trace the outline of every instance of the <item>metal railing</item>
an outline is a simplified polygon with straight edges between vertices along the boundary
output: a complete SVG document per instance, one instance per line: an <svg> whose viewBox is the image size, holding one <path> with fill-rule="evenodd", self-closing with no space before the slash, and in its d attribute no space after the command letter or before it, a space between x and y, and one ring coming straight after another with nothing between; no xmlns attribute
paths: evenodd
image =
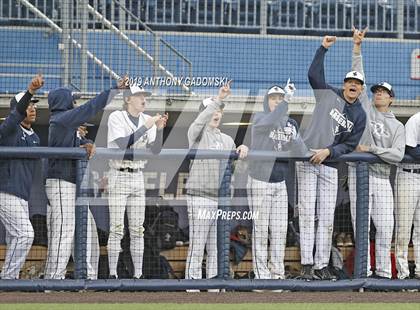
<svg viewBox="0 0 420 310"><path fill-rule="evenodd" d="M420 32L420 0L298 0L294 1L286 0L202 0L143 0L141 1L120 1L134 16L153 28L161 26L168 27L176 31L179 26L188 26L211 29L228 28L234 28L244 32L261 29L284 31L310 30L319 31L335 31L350 30L353 25L361 28L369 25L370 33L398 33L415 34ZM0 3L0 23L4 24L19 25L32 24L40 19L15 0L5 0ZM139 23L133 18L126 19L119 9L119 4L112 0L89 0L89 4L97 10L105 13L105 17L113 24L125 25L130 29ZM63 17L63 2L55 0L31 0L30 2L52 20L60 25ZM94 25L94 21L89 24Z"/></svg>
<svg viewBox="0 0 420 310"><path fill-rule="evenodd" d="M87 169L83 162L86 157L85 151L79 148L52 148L40 147L34 148L12 147L1 147L0 152L0 158L4 159L31 158L72 158L78 161L77 179L76 238L76 243L80 243L76 248L76 268L77 272L75 280L0 280L0 291L22 290L26 291L59 290L121 290L178 291L188 289L226 289L239 291L257 289L283 289L309 291L351 290L364 288L397 290L406 289L420 289L420 280L379 280L366 278L366 256L368 252L367 231L369 217L367 204L367 200L360 196L366 193L368 169L367 163L381 162L376 156L367 154L347 154L334 161L352 161L357 163L357 179L363 181L357 186L364 189L357 190L358 199L357 208L358 221L356 227L356 267L354 280L327 281L277 280L232 280L227 273L229 269L229 250L228 226L223 223L227 219L218 219L218 244L220 242L218 264L218 277L214 279L192 280L105 280L85 281L86 269L86 262L81 254L86 246L86 222L88 206L85 192ZM136 158L141 155L143 159L165 160L206 159L225 159L237 160L237 153L228 151L211 151L179 150L165 149L158 156L146 151L135 151ZM307 161L307 157L278 157L277 152L269 152L258 151L249 153L248 160L265 159L274 159L288 162ZM124 151L98 148L95 159L118 159L128 154ZM219 199L219 208L223 207L229 210L229 192L225 192ZM228 173L223 179L221 187L230 188L230 179ZM412 157L406 156L402 162L413 162ZM223 243L219 241L221 235ZM133 154L131 149L128 153Z"/></svg>

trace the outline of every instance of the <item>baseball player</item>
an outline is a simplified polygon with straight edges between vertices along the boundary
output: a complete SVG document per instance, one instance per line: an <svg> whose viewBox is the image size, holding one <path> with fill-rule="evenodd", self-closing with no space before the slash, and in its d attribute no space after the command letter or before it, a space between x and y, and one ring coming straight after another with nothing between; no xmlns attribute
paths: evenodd
<svg viewBox="0 0 420 310"><path fill-rule="evenodd" d="M361 103L367 114L367 125L356 151L361 152L368 152L376 155L388 164L377 163L369 165L369 213L376 227L375 248L376 268L374 276L370 269L370 255L368 255L368 275L377 278L391 278L391 259L390 254L394 223L394 201L393 192L390 181L390 174L391 166L401 161L404 155L405 143L404 125L396 119L390 108L395 96L392 86L387 81L372 86L373 100L370 101L365 87L359 97ZM359 72L364 76L364 71L361 52L361 45L367 30L359 31L353 27L353 43L352 70ZM351 205L351 214L354 232L356 232L356 203L357 199L356 190L357 179L356 174L356 168L355 164L349 164L349 193Z"/></svg>
<svg viewBox="0 0 420 310"><path fill-rule="evenodd" d="M187 202L189 225L189 246L186 264L185 279L202 279L202 264L205 248L207 253L206 266L206 278L212 278L217 276L217 218L205 215L212 214L218 210L218 193L220 185L219 176L220 160L204 159L206 160L193 160L191 163L189 177L186 185L187 193ZM248 148L244 145L240 145L237 149L232 138L220 131L219 127L223 113L224 104L221 102L231 94L231 81L220 88L217 97L205 99L200 105L199 110L200 113L188 129L188 140L190 149L207 150L232 150L236 149L240 159L245 158L248 152Z"/></svg>
<svg viewBox="0 0 420 310"><path fill-rule="evenodd" d="M32 185L33 177L36 166L37 160L29 159L2 159L0 163L0 219L4 226L6 231L6 238L7 248L4 262L0 278L5 279L18 279L20 270L32 245L34 233L29 217L28 202ZM42 76L38 75L32 79L27 91L19 93L13 98L10 103L11 111L7 118L0 125L0 146L31 147L40 145L40 140L38 136L31 128L36 119L36 108L35 103L39 100L31 99L35 93L44 83Z"/></svg>
<svg viewBox="0 0 420 310"><path fill-rule="evenodd" d="M305 143L314 153L309 162L297 163L297 172L298 188L300 237L302 272L302 278L306 280L316 279L327 280L335 280L335 276L331 274L327 267L329 262L332 238L338 179L337 170L333 164L322 164L327 159L334 159L346 153L352 152L358 144L364 130L366 122L366 115L358 98L362 90L364 82L363 76L355 70L346 74L342 89L336 88L326 83L324 72L324 58L328 50L336 41L336 37L330 36L325 36L321 45L317 51L308 72L308 77L316 99L316 105L309 125L303 135ZM315 230L315 215L317 215L317 227ZM316 246L316 253L313 257L314 246Z"/></svg>
<svg viewBox="0 0 420 310"><path fill-rule="evenodd" d="M135 158L129 160L110 160L109 183L109 204L110 230L107 248L110 274L110 278L117 278L117 267L119 255L121 248L120 244L124 234L124 215L126 210L127 214L130 236L130 250L134 268L134 279L142 278L144 244L143 225L145 214L145 189L143 171L147 161ZM152 94L137 86L132 86L123 93L124 102L123 111L115 111L110 114L108 121L108 148L131 149L143 149L150 148L154 154L158 154L162 147L163 129L166 125L168 115L160 115L150 116L144 113L146 105L146 98Z"/></svg>
<svg viewBox="0 0 420 310"><path fill-rule="evenodd" d="M253 244L252 248L253 268L256 279L284 279L284 260L288 219L288 199L285 179L288 174L288 163L271 160L251 160L249 166L248 197L251 211L260 214L253 222ZM252 131L251 150L262 150L279 152L300 149L304 148L304 144L298 133L298 126L295 120L288 117L288 104L294 93L295 89L294 84L288 82L284 90L278 86L271 87L264 97L263 107L264 111L256 113L252 120ZM270 259L267 263L268 239L270 243Z"/></svg>
<svg viewBox="0 0 420 310"><path fill-rule="evenodd" d="M414 250L415 270L414 278L420 280L420 192L419 188L420 178L420 164L400 164L397 171L396 186L396 196L395 215L396 219L395 240L395 247L396 263L399 279L409 279L408 256L408 247L410 240L411 230L413 226L412 236L413 250ZM405 126L406 153L410 155L416 160L420 160L420 111L409 118Z"/></svg>
<svg viewBox="0 0 420 310"><path fill-rule="evenodd" d="M50 237L45 272L45 279L64 279L67 264L71 254L74 234L75 220L76 174L75 161L67 159L49 159L46 183L46 191L49 202L47 209L47 224ZM118 89L106 90L84 104L76 107L74 97L70 89L62 87L52 90L48 96L50 114L49 138L48 145L52 147L85 147L90 159L95 149L93 144L89 143L82 144L85 140L77 138L78 127L87 121L104 108L112 99L119 89L127 88L127 77L118 82ZM92 233L96 234L96 226L89 210L88 227L95 227L94 230L88 229L87 255L88 279L96 279L98 262L91 259L96 259L97 255L92 255ZM95 244L94 249L99 245Z"/></svg>

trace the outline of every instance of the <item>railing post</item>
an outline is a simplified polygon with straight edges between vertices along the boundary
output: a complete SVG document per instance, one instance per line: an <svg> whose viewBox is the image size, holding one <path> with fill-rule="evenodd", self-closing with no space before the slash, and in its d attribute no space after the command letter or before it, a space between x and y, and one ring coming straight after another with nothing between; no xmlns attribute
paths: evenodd
<svg viewBox="0 0 420 310"><path fill-rule="evenodd" d="M404 6L406 1L400 0L398 1L397 2L397 34L399 39L403 39L404 37Z"/></svg>
<svg viewBox="0 0 420 310"><path fill-rule="evenodd" d="M369 213L369 178L368 163L364 162L358 162L356 168L356 192L357 196L356 209L356 223L355 242L356 242L354 278L367 278L367 259L370 254L369 249L369 220L370 222Z"/></svg>
<svg viewBox="0 0 420 310"><path fill-rule="evenodd" d="M89 206L88 197L89 175L88 162L85 160L76 160L76 198L75 221L75 234L74 251L75 255L74 260L75 264L74 269L74 275L75 279L87 279L87 239L88 217L88 210Z"/></svg>
<svg viewBox="0 0 420 310"><path fill-rule="evenodd" d="M62 6L62 31L61 42L62 56L62 60L64 68L62 76L62 81L63 85L70 85L70 80L69 78L70 74L70 47L71 49L70 42L70 20L69 16L71 11L70 6L70 0L64 0Z"/></svg>
<svg viewBox="0 0 420 310"><path fill-rule="evenodd" d="M260 34L267 34L267 0L261 0L260 3Z"/></svg>
<svg viewBox="0 0 420 310"><path fill-rule="evenodd" d="M218 217L217 220L217 232L218 274L218 278L226 279L230 277L230 259L229 255L230 247L230 225L229 220ZM222 213L230 211L231 197L231 191L230 184L231 186L232 166L232 158L227 160L220 160L220 170L219 168L220 182L218 204L218 208Z"/></svg>
<svg viewBox="0 0 420 310"><path fill-rule="evenodd" d="M87 25L88 19L88 10L87 5L89 4L87 0L79 0L79 13L81 17L81 63L80 86L80 90L83 92L87 92L88 74L88 66L87 45L87 35L88 23Z"/></svg>

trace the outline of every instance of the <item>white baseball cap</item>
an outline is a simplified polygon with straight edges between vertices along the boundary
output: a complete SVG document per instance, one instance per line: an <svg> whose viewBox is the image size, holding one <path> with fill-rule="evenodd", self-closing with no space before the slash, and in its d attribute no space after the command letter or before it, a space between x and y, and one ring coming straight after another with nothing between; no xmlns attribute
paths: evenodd
<svg viewBox="0 0 420 310"><path fill-rule="evenodd" d="M276 94L285 95L285 91L280 87L278 86L274 86L272 87L268 90L267 95Z"/></svg>
<svg viewBox="0 0 420 310"><path fill-rule="evenodd" d="M362 84L363 85L365 81L364 82L364 77L360 72L356 71L351 71L347 73L344 79L344 81L346 81L350 79L354 79L360 81Z"/></svg>
<svg viewBox="0 0 420 310"><path fill-rule="evenodd" d="M371 87L371 91L374 93L378 88L385 88L383 89L387 90L391 97L395 97L395 94L391 84L390 84L386 82L382 82L377 84L376 84Z"/></svg>
<svg viewBox="0 0 420 310"><path fill-rule="evenodd" d="M139 86L135 85L132 85L122 93L124 98L141 94L146 97L151 96L151 92L147 91L143 88Z"/></svg>

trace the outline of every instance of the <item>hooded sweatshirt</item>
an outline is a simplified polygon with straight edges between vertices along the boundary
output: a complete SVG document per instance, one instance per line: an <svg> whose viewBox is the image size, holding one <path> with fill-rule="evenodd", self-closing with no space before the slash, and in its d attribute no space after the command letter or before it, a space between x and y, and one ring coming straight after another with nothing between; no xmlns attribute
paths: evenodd
<svg viewBox="0 0 420 310"><path fill-rule="evenodd" d="M367 124L359 144L370 146L370 152L371 152L387 163L391 164L395 164L401 161L404 157L405 145L405 134L404 125L396 119L392 112L379 112L371 101L370 101L365 87L360 96L359 99L367 115ZM378 163L374 164L370 164L369 167L371 173L377 177L384 178L389 178L390 174L391 166L387 164ZM353 54L352 61L352 69L360 72L364 77L363 63L361 55ZM350 163L350 165L354 165L354 163Z"/></svg>
<svg viewBox="0 0 420 310"><path fill-rule="evenodd" d="M317 51L308 72L309 81L314 91L316 101L316 105L309 125L303 135L303 139L307 147L311 149L319 149L328 148L330 151L329 159L334 159L344 154L352 152L358 145L366 124L366 114L359 100L349 104L344 98L343 90L334 87L326 83L324 71L324 63L325 55L328 50L322 46Z"/></svg>
<svg viewBox="0 0 420 310"><path fill-rule="evenodd" d="M233 150L236 148L233 139L229 136L223 133L217 128L212 128L207 125L211 120L214 112L220 109L221 103L211 98L205 99L206 108L201 112L190 126L188 130L188 140L190 149L205 150ZM190 170L188 180L186 185L187 193L191 195L206 197L217 201L220 184L219 175L220 175L221 163L226 163L228 160L208 159L197 159L191 161Z"/></svg>
<svg viewBox="0 0 420 310"><path fill-rule="evenodd" d="M306 154L307 150L298 132L298 125L295 120L288 117L288 103L282 100L271 113L268 102L268 95L265 95L263 105L264 111L256 113L252 119L252 131L251 150L277 151L277 152L291 155L302 156ZM284 181L288 173L288 162L276 162L274 158L270 160L250 160L249 174L253 178L262 181L271 183L275 183Z"/></svg>
<svg viewBox="0 0 420 310"><path fill-rule="evenodd" d="M28 90L18 103L12 99L11 104L11 112L7 118L0 125L0 146L27 147L40 146L40 140L36 133L31 129L27 129L20 124L25 119L26 111L32 97ZM39 161L38 159L5 159L0 161L0 191L13 195L27 201L29 200L33 180L33 176L36 166Z"/></svg>
<svg viewBox="0 0 420 310"><path fill-rule="evenodd" d="M80 147L81 141L77 136L77 128L90 119L105 107L116 93L114 90L108 90L101 93L86 103L75 108L73 106L73 97L70 89L62 87L51 91L48 96L48 104L51 115L49 125L49 137L48 146L55 147ZM76 161L67 159L49 159L48 166L47 178L51 178L62 179L72 183L76 183Z"/></svg>

